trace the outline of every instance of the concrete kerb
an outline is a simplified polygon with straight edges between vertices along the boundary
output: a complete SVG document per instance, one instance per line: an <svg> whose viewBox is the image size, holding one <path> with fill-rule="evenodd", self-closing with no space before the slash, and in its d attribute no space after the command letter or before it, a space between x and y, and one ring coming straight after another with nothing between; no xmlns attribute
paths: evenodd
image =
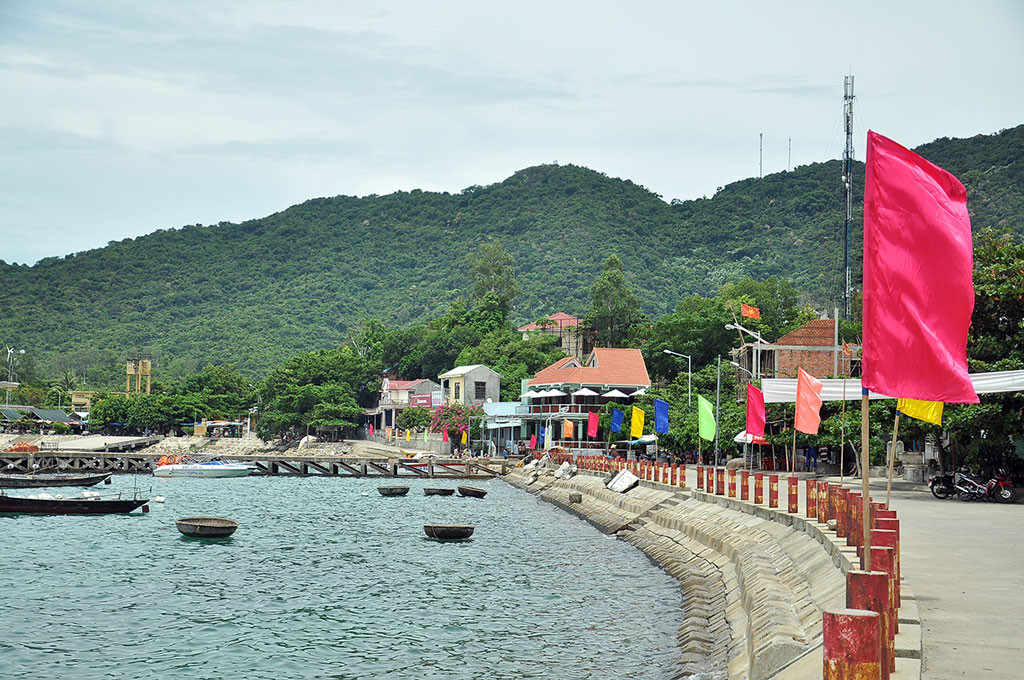
<svg viewBox="0 0 1024 680"><path fill-rule="evenodd" d="M687 587L686 571L664 546L679 551L684 536L677 521L663 537L651 532L657 513L689 499L715 505L778 524L809 536L817 542L844 576L849 571L858 567L856 552L836 537L834 529L797 514L734 498L643 480L637 486L645 492L632 499L636 490L623 494L615 494L595 485L601 478L582 470L575 485L572 479L557 485L552 477L541 477L529 488L521 480L515 485L537 494L608 533L618 533L645 552L671 575L683 583L690 606L694 589ZM751 609L753 600L770 594L771 587L754 578L743 579L741 559L732 546L719 535L707 535L705 543L690 541L691 556L717 569L721 583L728 586L726 600L733 630L728 670L729 678L763 677L794 678L815 677L806 659L814 657L817 645L817 678L821 669L821 650L817 643L784 653L773 659L764 658L768 649L750 645ZM899 612L901 627L898 637L896 678L920 678L921 628L913 595L903 579L904 602ZM708 639L701 640L702 644L685 644L685 634L680 630L680 648L691 661L697 649L707 655ZM737 650L737 617L742 610L746 621L748 650ZM569 489L558 488L563 485L596 501L588 509L567 500ZM776 665L767 670L764 663L752 664L751 659ZM697 583L690 577L691 586L706 587L706 582ZM594 505L612 506L601 513ZM735 567L725 572L721 570L729 562ZM706 601L702 611L715 604ZM683 624L693 632L695 626ZM729 596L738 589L739 596ZM660 551L661 557L651 554Z"/></svg>

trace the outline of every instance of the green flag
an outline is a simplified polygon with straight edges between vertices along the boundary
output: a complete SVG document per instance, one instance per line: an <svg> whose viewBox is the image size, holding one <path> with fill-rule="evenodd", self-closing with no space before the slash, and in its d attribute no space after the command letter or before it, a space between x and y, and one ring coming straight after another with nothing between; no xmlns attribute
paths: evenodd
<svg viewBox="0 0 1024 680"><path fill-rule="evenodd" d="M699 431L699 436L704 439L710 441L714 440L716 427L715 422L714 408L710 402L702 396L698 395Z"/></svg>

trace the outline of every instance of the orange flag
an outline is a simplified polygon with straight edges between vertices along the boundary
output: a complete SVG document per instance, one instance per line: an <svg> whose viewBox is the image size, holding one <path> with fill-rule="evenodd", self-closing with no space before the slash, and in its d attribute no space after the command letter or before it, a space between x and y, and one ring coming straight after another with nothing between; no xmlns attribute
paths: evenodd
<svg viewBox="0 0 1024 680"><path fill-rule="evenodd" d="M760 312L759 308L745 304L741 303L741 316L750 318L755 319L760 319Z"/></svg>
<svg viewBox="0 0 1024 680"><path fill-rule="evenodd" d="M564 419L563 424L563 439L569 439L573 438L574 434L574 425L572 421L568 419Z"/></svg>
<svg viewBox="0 0 1024 680"><path fill-rule="evenodd" d="M820 423L820 408L822 404L821 394L822 383L801 368L798 372L795 421L794 426L796 430L808 434L817 434Z"/></svg>

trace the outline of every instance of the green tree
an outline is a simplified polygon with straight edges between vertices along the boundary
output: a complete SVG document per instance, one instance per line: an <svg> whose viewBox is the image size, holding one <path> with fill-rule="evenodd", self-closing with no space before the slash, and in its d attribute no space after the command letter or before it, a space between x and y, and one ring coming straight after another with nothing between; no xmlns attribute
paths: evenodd
<svg viewBox="0 0 1024 680"><path fill-rule="evenodd" d="M502 248L501 244L495 241L481 244L477 250L467 255L468 273L473 283L473 299L480 302L492 295L492 303L500 314L503 321L509 317L514 299L518 293L518 285L512 269L514 258Z"/></svg>
<svg viewBox="0 0 1024 680"><path fill-rule="evenodd" d="M591 310L586 319L587 323L595 332L598 346L619 347L629 335L632 326L644 318L639 298L633 293L626 281L621 260L617 255L611 255L605 260L602 271L591 287Z"/></svg>
<svg viewBox="0 0 1024 680"><path fill-rule="evenodd" d="M416 429L429 426L431 423L433 414L431 410L426 408L409 408L401 410L396 417L395 425L403 429Z"/></svg>

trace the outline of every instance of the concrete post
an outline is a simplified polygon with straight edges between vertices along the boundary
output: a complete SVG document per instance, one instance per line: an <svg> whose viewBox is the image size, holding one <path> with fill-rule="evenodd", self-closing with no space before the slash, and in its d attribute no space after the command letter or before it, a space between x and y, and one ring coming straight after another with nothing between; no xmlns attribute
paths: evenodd
<svg viewBox="0 0 1024 680"><path fill-rule="evenodd" d="M871 555L873 571L884 571L888 576L889 609L888 613L889 621L889 634L893 641L899 629L898 618L898 607L895 599L893 555L893 549L888 547L882 547L871 545ZM895 667L893 658L891 668Z"/></svg>
<svg viewBox="0 0 1024 680"><path fill-rule="evenodd" d="M848 489L842 488L837 489L835 507L837 526L836 534L838 538L846 538L849 527L848 524L849 520L847 510L847 505Z"/></svg>
<svg viewBox="0 0 1024 680"><path fill-rule="evenodd" d="M862 530L863 522L863 513L862 494L859 492L850 491L847 498L848 504L848 517L850 530L847 535L847 546L860 546L863 542Z"/></svg>
<svg viewBox="0 0 1024 680"><path fill-rule="evenodd" d="M881 628L879 613L858 609L837 609L823 612L824 651L823 676L824 680L881 680Z"/></svg>
<svg viewBox="0 0 1024 680"><path fill-rule="evenodd" d="M705 474L706 478L705 483L705 491L709 494L714 494L714 468L710 467L705 467Z"/></svg>
<svg viewBox="0 0 1024 680"><path fill-rule="evenodd" d="M817 518L817 488L818 484L815 480L807 479L805 483L805 513L807 518Z"/></svg>
<svg viewBox="0 0 1024 680"><path fill-rule="evenodd" d="M725 468L716 468L716 494L720 496L725 496Z"/></svg>
<svg viewBox="0 0 1024 680"><path fill-rule="evenodd" d="M696 469L697 475L697 480L696 489L700 490L704 489L704 468L702 465L698 465Z"/></svg>
<svg viewBox="0 0 1024 680"><path fill-rule="evenodd" d="M759 505L763 504L763 478L764 476L762 472L756 472L754 476L755 477L754 488L754 501L755 505Z"/></svg>
<svg viewBox="0 0 1024 680"><path fill-rule="evenodd" d="M895 530L881 529L871 529L871 540L872 546L888 547L892 549L893 553L894 606L898 608L901 604L900 590L899 585L900 573L899 548L898 534ZM892 520L879 520L882 521L894 521Z"/></svg>
<svg viewBox="0 0 1024 680"><path fill-rule="evenodd" d="M829 484L826 482L819 482L817 490L817 501L818 523L825 524L828 518L829 496Z"/></svg>
<svg viewBox="0 0 1024 680"><path fill-rule="evenodd" d="M798 479L795 475L788 477L788 512L792 514L799 514L799 494Z"/></svg>
<svg viewBox="0 0 1024 680"><path fill-rule="evenodd" d="M769 508L778 508L778 474L771 474L769 477Z"/></svg>
<svg viewBox="0 0 1024 680"><path fill-rule="evenodd" d="M728 495L731 499L736 497L736 469L728 469Z"/></svg>
<svg viewBox="0 0 1024 680"><path fill-rule="evenodd" d="M888 613L890 609L888 581L888 576L883 572L854 570L847 573L846 606L852 609L860 609L877 612L880 616L881 679L886 680L894 669L890 667L890 661L894 656L894 641L890 638L888 628Z"/></svg>
<svg viewBox="0 0 1024 680"><path fill-rule="evenodd" d="M749 470L741 470L741 500L749 500L749 477L750 473Z"/></svg>

